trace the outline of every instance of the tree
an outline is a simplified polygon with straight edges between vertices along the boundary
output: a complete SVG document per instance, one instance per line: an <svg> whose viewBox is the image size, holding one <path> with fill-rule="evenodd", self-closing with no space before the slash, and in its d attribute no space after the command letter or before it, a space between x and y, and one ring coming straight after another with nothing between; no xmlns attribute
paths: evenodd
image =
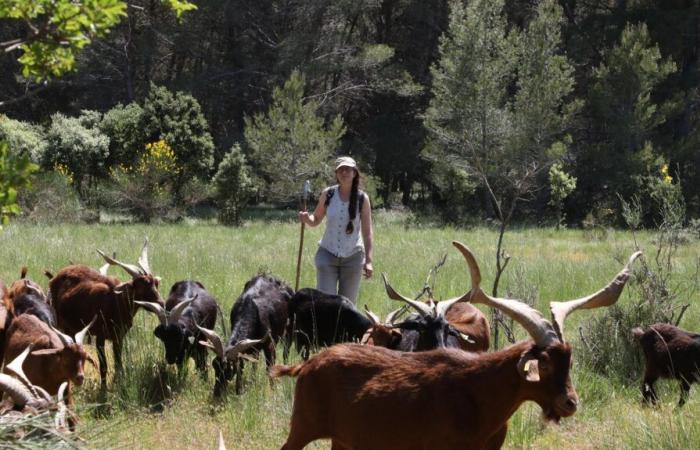
<svg viewBox="0 0 700 450"><path fill-rule="evenodd" d="M244 155L239 144L235 144L231 149L224 157L220 164L217 172L213 179L213 184L216 191L216 200L218 208L219 221L223 224L236 226L240 224L241 212L250 200L255 190L255 183L252 177Z"/></svg>
<svg viewBox="0 0 700 450"><path fill-rule="evenodd" d="M508 34L503 10L504 0L475 0L465 8L459 0L452 3L448 32L441 38L438 63L433 67L433 97L425 114L424 123L430 134L431 143L426 148L426 157L466 170L481 186L500 225L496 256L496 274L492 295L497 295L499 280L510 258L502 248L504 234L519 203L529 198L547 183L540 174L563 156L566 146L562 144L568 124L578 104L567 100L573 89L573 70L565 56L561 54L561 10L554 0L546 0L540 3L525 29L512 28ZM498 327L495 323L495 342L498 346Z"/></svg>
<svg viewBox="0 0 700 450"><path fill-rule="evenodd" d="M17 193L19 189L30 186L30 176L38 170L38 166L30 161L29 156L10 152L9 147L6 142L0 140L0 228L9 222L10 216L19 214L20 210L17 200Z"/></svg>
<svg viewBox="0 0 700 450"><path fill-rule="evenodd" d="M328 162L339 147L340 141L345 131L341 117L337 116L326 126L323 119L317 115L318 105L317 101L304 99L305 77L295 69L281 88L276 86L272 95L272 104L266 113L261 113L245 118L245 140L251 151L251 159L267 182L264 193L268 199L275 201L290 201L300 190L304 180L311 180L316 187L325 183L329 174Z"/></svg>

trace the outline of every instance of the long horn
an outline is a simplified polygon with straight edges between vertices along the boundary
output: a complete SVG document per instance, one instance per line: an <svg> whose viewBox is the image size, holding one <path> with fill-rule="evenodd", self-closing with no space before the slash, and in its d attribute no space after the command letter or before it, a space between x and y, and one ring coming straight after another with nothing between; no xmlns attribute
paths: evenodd
<svg viewBox="0 0 700 450"><path fill-rule="evenodd" d="M555 328L561 340L564 341L564 322L567 316L572 312L578 309L591 309L610 306L616 303L620 296L627 282L631 275L631 264L643 254L640 250L631 255L628 261L621 271L617 274L609 284L595 293L586 297L581 298L564 302L550 302L550 309Z"/></svg>
<svg viewBox="0 0 700 450"><path fill-rule="evenodd" d="M171 309L168 319L168 323L172 324L177 322L184 311L197 297L198 295L197 293L194 297L190 298L179 303Z"/></svg>
<svg viewBox="0 0 700 450"><path fill-rule="evenodd" d="M0 373L0 390L9 396L17 407L22 408L36 398L34 396L30 391L22 382L6 374Z"/></svg>
<svg viewBox="0 0 700 450"><path fill-rule="evenodd" d="M372 323L372 325L377 325L381 323L379 317L370 310L366 304L364 306L364 310L365 314L367 317Z"/></svg>
<svg viewBox="0 0 700 450"><path fill-rule="evenodd" d="M382 273L382 277L385 287L387 295L390 299L395 300L402 301L408 304L418 311L420 315L424 317L433 315L433 310L427 305L419 301L413 300L400 294L393 289L389 283L387 277L386 273Z"/></svg>
<svg viewBox="0 0 700 450"><path fill-rule="evenodd" d="M9 372L13 374L23 382L30 390L33 385L22 370L22 366L25 360L29 354L34 344L29 344L26 349L11 362L4 367Z"/></svg>
<svg viewBox="0 0 700 450"><path fill-rule="evenodd" d="M49 324L49 327L54 331L61 341L66 348L70 345L75 343L75 342L72 337L66 334L65 334L53 326L54 325Z"/></svg>
<svg viewBox="0 0 700 450"><path fill-rule="evenodd" d="M211 347L219 358L224 359L225 357L223 344L221 338L214 330L210 330L196 325L200 332L205 335L209 342L211 343L212 347Z"/></svg>
<svg viewBox="0 0 700 450"><path fill-rule="evenodd" d="M388 314L385 320L385 325L393 326L395 320L398 315L402 312L404 308L398 308Z"/></svg>
<svg viewBox="0 0 700 450"><path fill-rule="evenodd" d="M226 356L228 360L235 360L236 357L250 348L266 340L266 338L261 339L244 339L238 342L231 347L225 350Z"/></svg>
<svg viewBox="0 0 700 450"><path fill-rule="evenodd" d="M226 448L222 431L220 429L219 431L219 437L218 446L218 450L226 450Z"/></svg>
<svg viewBox="0 0 700 450"><path fill-rule="evenodd" d="M439 315L444 316L452 305L458 302L469 301L472 295L471 289L470 291L461 296L439 302L437 305L437 311ZM466 260L469 268L472 287L473 291L474 286L479 287L481 279L481 276L479 268L472 254L472 259L475 263L471 265L469 259ZM460 246L466 248L465 246L457 241L452 241L454 246L461 250ZM462 253L466 259L467 257L463 251Z"/></svg>
<svg viewBox="0 0 700 450"><path fill-rule="evenodd" d="M137 305L141 306L148 311L153 313L157 315L159 319L161 325L167 326L168 320L167 313L163 307L158 304L150 302L138 301L134 301Z"/></svg>
<svg viewBox="0 0 700 450"><path fill-rule="evenodd" d="M138 265L144 270L146 274L151 274L151 272L148 260L148 247L149 241L146 237L144 245L142 249L141 254L138 260Z"/></svg>
<svg viewBox="0 0 700 450"><path fill-rule="evenodd" d="M85 337L92 325L96 322L97 318L97 315L95 315L90 323L75 335L75 340L76 344L81 345L82 345Z"/></svg>
<svg viewBox="0 0 700 450"><path fill-rule="evenodd" d="M492 297L486 294L479 286L481 278L479 269L475 258L471 251L463 244L457 241L453 241L453 245L462 253L469 267L472 280L472 290L470 294L472 303L480 303L497 308L521 324L539 347L546 347L560 340L554 328L550 322L544 318L542 314L522 301L511 299L507 299Z"/></svg>
<svg viewBox="0 0 700 450"><path fill-rule="evenodd" d="M57 402L58 410L56 413L54 420L54 425L57 430L64 430L68 428L66 419L67 413L67 407L65 403L64 396L66 390L69 382L63 382L60 386L58 392L56 400Z"/></svg>
<svg viewBox="0 0 700 450"><path fill-rule="evenodd" d="M121 267L134 278L137 278L146 274L142 272L142 269L134 265L126 264L108 256L98 249L97 251L103 258L108 263L112 265L117 265Z"/></svg>

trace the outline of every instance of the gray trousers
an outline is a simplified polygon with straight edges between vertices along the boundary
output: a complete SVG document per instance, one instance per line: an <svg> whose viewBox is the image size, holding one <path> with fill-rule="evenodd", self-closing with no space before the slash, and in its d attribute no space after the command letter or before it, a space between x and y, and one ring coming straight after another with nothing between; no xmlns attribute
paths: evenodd
<svg viewBox="0 0 700 450"><path fill-rule="evenodd" d="M364 262L364 251L360 251L346 258L338 257L334 255L322 247L319 246L315 256L316 273L317 283L317 289L325 293L342 295L346 297L354 304L357 300Z"/></svg>

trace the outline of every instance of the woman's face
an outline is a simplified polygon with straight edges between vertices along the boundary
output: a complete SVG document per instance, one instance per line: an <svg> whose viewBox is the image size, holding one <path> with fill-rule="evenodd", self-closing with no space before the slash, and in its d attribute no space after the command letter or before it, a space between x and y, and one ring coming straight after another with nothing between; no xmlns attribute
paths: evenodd
<svg viewBox="0 0 700 450"><path fill-rule="evenodd" d="M354 168L346 166L342 166L336 170L336 177L339 183L344 184L351 184L356 172Z"/></svg>

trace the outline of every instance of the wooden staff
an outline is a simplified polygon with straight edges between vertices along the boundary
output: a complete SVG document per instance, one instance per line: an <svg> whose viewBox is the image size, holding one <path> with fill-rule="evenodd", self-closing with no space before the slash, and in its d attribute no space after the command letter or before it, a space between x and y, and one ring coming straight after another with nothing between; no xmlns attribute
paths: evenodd
<svg viewBox="0 0 700 450"><path fill-rule="evenodd" d="M297 261L296 271L295 286L294 291L298 291L299 286L300 274L301 260L303 247L305 224L302 220L301 224L300 239ZM307 211L307 200L311 190L310 180L305 181L302 196L303 207L303 211Z"/></svg>

